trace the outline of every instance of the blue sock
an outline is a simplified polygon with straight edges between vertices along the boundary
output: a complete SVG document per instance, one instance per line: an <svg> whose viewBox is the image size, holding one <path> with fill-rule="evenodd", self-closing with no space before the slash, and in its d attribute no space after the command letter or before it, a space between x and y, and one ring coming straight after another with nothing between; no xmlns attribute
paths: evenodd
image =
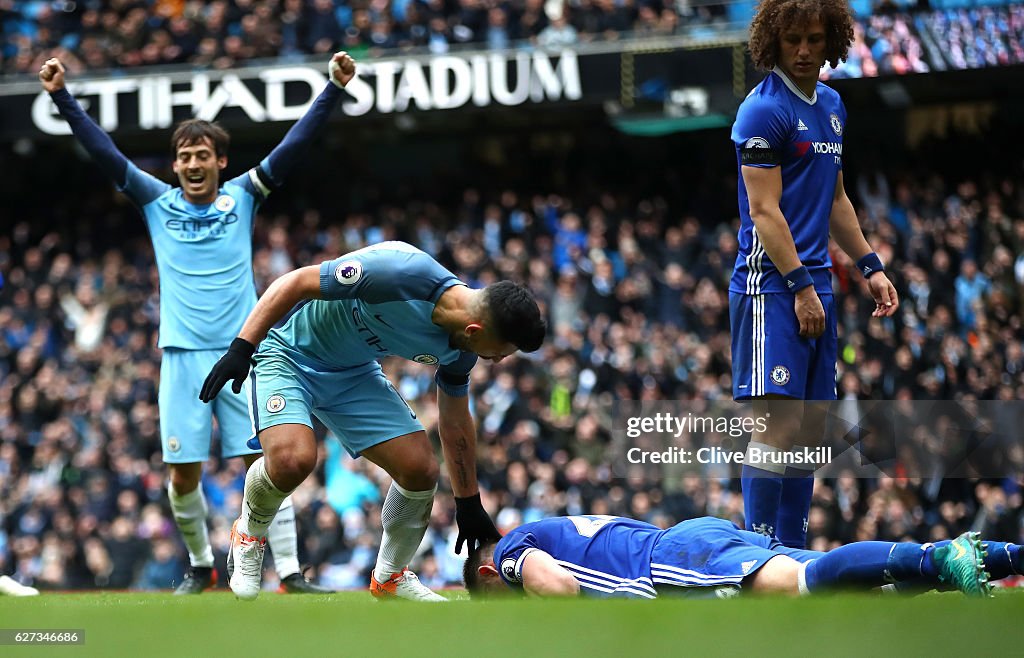
<svg viewBox="0 0 1024 658"><path fill-rule="evenodd" d="M799 469L787 469L786 476L783 480L777 522L775 528L777 537L781 543L790 548L802 549L806 547L808 517L812 499L814 483L813 472Z"/></svg>
<svg viewBox="0 0 1024 658"><path fill-rule="evenodd" d="M782 475L744 464L741 474L741 483L744 503L745 529L769 536L774 536L783 488L783 479Z"/></svg>
<svg viewBox="0 0 1024 658"><path fill-rule="evenodd" d="M808 592L854 585L866 587L880 586L889 582L915 579L927 575L922 570L924 559L928 552L920 544L865 541L846 545L833 550L807 564L803 579Z"/></svg>
<svg viewBox="0 0 1024 658"><path fill-rule="evenodd" d="M991 580L995 581L1013 575L1024 575L1024 563L1022 563L1021 546L1016 544L990 541L983 541L987 554L984 559L985 570L989 572ZM934 543L936 548L943 547L951 544L950 539Z"/></svg>

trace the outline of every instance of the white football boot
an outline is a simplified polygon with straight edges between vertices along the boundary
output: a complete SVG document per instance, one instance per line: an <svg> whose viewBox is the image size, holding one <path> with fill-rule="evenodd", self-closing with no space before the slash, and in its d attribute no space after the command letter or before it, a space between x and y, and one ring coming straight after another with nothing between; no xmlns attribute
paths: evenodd
<svg viewBox="0 0 1024 658"><path fill-rule="evenodd" d="M237 530L238 520L232 526L227 568L229 575L229 584L231 589L238 598L245 600L254 600L258 595L261 588L262 566L267 541L266 537L256 537L247 535Z"/></svg>
<svg viewBox="0 0 1024 658"><path fill-rule="evenodd" d="M40 592L32 587L26 586L5 575L0 577L0 595L12 596L16 597L37 596Z"/></svg>
<svg viewBox="0 0 1024 658"><path fill-rule="evenodd" d="M371 574L370 592L374 597L382 600L395 599L402 599L423 602L447 602L445 598L435 593L424 585L413 572L405 568L400 572L393 575L382 583L377 581L375 575Z"/></svg>

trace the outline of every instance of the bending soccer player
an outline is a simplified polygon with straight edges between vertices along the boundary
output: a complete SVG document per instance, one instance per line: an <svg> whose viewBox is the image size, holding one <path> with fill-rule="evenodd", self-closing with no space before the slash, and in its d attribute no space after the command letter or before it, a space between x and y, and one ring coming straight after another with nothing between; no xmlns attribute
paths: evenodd
<svg viewBox="0 0 1024 658"><path fill-rule="evenodd" d="M282 502L314 469L318 453L311 418L318 417L353 457L360 455L382 467L394 479L382 508L383 539L369 588L375 597L433 601L445 600L423 585L407 567L427 528L438 478L438 465L423 427L414 412L385 377L376 359L391 355L438 367L435 375L441 443L457 505L458 538L455 549L500 537L482 506L476 481L476 428L468 405L469 373L479 358L497 362L519 350L530 352L539 349L547 332L537 304L529 290L507 281L472 290L424 252L402 242L384 242L314 266L298 269L276 280L259 301L225 356L214 366L201 391L202 401L212 400L228 380L236 392L247 386L255 429L264 453L246 475L242 513L233 527L230 586L239 598L254 599L258 594L266 533ZM298 304L302 305L280 328L270 329Z"/></svg>
<svg viewBox="0 0 1024 658"><path fill-rule="evenodd" d="M970 596L989 596L989 570L996 579L1024 570L1020 545L989 543L987 555L976 533L966 533L955 540L934 545L871 541L852 543L826 553L785 547L776 539L734 527L728 520L706 517L686 521L666 530L629 518L594 515L549 518L519 526L497 542L487 542L471 554L464 567L465 584L472 595L493 595L515 590L538 596L574 596L652 598L657 596L702 593L723 598L745 590L765 593L810 594L844 588L868 589L899 581L950 585Z"/></svg>
<svg viewBox="0 0 1024 658"><path fill-rule="evenodd" d="M764 0L758 4L751 26L749 46L754 65L770 74L754 88L740 106L731 132L739 168L738 193L741 224L738 236L739 248L729 289L733 364L733 399L755 401L754 416L765 417L772 400L831 401L836 399L837 316L831 286L829 235L857 265L875 302L874 318L890 317L898 310L898 295L864 236L844 187L842 161L847 112L837 92L818 82L819 71L826 61L835 68L846 55L854 34L854 23L847 0ZM778 537L787 546L803 549L813 486L813 464L786 465L786 452L798 453L822 440L826 404L808 404L773 414L768 433L754 435L741 475L747 529ZM755 453L769 456L757 466L750 465Z"/></svg>
<svg viewBox="0 0 1024 658"><path fill-rule="evenodd" d="M198 402L197 395L206 373L230 343L257 300L252 271L252 231L257 208L299 162L308 145L314 141L343 94L341 89L355 76L355 63L346 53L336 53L329 62L330 82L305 114L263 161L243 174L222 183L221 173L227 165L228 134L217 124L195 119L180 122L172 134L173 169L181 187L173 187L145 172L129 161L65 88L64 67L57 59L47 60L38 77L77 138L101 168L141 211L153 242L160 279L159 347L163 349L159 401L163 459L170 471L168 494L173 515L188 549L190 566L175 593L195 595L217 583L207 525L207 506L200 483L203 462L209 457L213 415L217 417L221 433L221 453L224 458L242 457L249 467L260 452L246 447L252 430L245 398L227 391L208 406ZM329 591L309 583L299 571L293 508L288 500L268 534L283 591L313 593Z"/></svg>

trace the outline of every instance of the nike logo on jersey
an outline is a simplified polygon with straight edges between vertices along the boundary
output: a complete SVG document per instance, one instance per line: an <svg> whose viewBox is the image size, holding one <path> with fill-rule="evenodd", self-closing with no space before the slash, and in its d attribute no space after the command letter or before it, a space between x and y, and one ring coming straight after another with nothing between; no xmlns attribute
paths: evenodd
<svg viewBox="0 0 1024 658"><path fill-rule="evenodd" d="M391 325L386 322L380 314L374 314L374 317L381 323L390 328L394 328Z"/></svg>

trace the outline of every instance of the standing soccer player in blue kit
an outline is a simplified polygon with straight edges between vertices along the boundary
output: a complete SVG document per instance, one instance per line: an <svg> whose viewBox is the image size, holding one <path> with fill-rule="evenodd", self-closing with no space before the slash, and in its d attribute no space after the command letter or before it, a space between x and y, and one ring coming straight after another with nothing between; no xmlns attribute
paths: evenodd
<svg viewBox="0 0 1024 658"><path fill-rule="evenodd" d="M190 567L175 593L197 594L217 583L207 525L207 507L200 483L203 462L208 460L214 414L220 427L222 457L242 457L249 466L260 454L246 446L252 428L244 397L226 391L210 406L196 399L206 373L234 337L257 300L252 270L252 235L257 208L299 162L306 148L313 142L342 95L342 89L355 75L355 62L345 53L336 53L329 62L330 83L280 143L259 165L221 185L221 172L227 165L228 134L217 124L195 119L181 122L172 135L173 167L181 187L175 188L145 172L129 161L65 88L63 64L55 58L43 63L38 78L77 138L101 168L141 211L153 243L160 279L160 312L159 347L163 349L159 401L163 459L170 471L168 493L173 514L189 552ZM293 507L288 499L269 534L283 592L322 593L328 591L305 580L299 569Z"/></svg>
<svg viewBox="0 0 1024 658"><path fill-rule="evenodd" d="M383 242L318 265L301 268L279 278L263 295L226 353L212 369L199 396L211 402L228 380L236 391L248 388L255 433L265 453L247 473L241 516L233 527L229 567L231 588L239 598L251 600L258 596L266 532L283 500L314 470L318 456L311 417L320 419L353 457L361 456L382 467L393 479L381 511L383 538L369 588L374 597L443 602L407 568L428 526L439 470L431 445L417 416L384 375L377 360L393 354L426 365L436 365L438 430L456 504L457 550L500 537L481 504L476 477L476 427L468 406L469 374L479 357L496 363L519 350L531 352L540 348L547 331L536 301L529 290L506 280L472 290L423 251L403 242ZM280 328L271 329L295 307L295 311Z"/></svg>
<svg viewBox="0 0 1024 658"><path fill-rule="evenodd" d="M730 286L734 399L755 401L754 415L764 417L770 400L825 401L836 400L835 377L837 350L836 313L831 287L829 235L856 263L876 304L872 317L891 317L898 309L898 297L879 260L865 239L844 187L842 163L846 110L836 91L818 82L819 71L826 61L834 67L845 57L853 37L853 19L846 0L762 0L752 21L749 46L755 66L770 73L741 103L732 131L739 169L738 192L741 221L738 253ZM813 485L813 467L787 469L782 454L819 441L824 427L823 405L802 405L798 413L775 413L767 433L752 436L751 452L779 455L778 464L743 465L742 482L747 529L777 537L786 546L803 548Z"/></svg>

